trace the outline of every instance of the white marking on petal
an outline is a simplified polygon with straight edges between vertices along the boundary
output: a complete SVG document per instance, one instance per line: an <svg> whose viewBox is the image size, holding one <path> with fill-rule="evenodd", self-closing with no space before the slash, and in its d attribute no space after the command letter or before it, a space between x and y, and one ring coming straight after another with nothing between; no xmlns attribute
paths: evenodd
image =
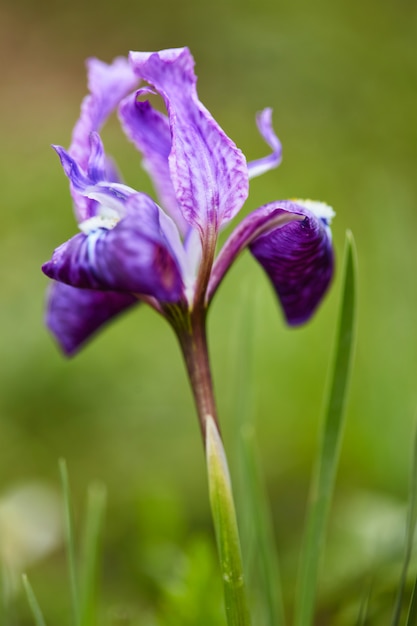
<svg viewBox="0 0 417 626"><path fill-rule="evenodd" d="M188 302L192 302L194 295L196 278L197 276L202 254L202 247L199 232L195 229L191 229L188 234L184 243L184 246L186 258L183 274L183 279L185 287L185 292Z"/></svg>
<svg viewBox="0 0 417 626"><path fill-rule="evenodd" d="M114 228L120 219L119 213L113 209L101 205L98 215L92 217L82 222L78 225L80 230L85 234L88 235L100 229L110 230Z"/></svg>
<svg viewBox="0 0 417 626"><path fill-rule="evenodd" d="M298 204L302 207L312 212L317 218L322 220L328 227L332 220L335 215L334 209L325 203L319 201L315 201L308 199L295 199L294 202Z"/></svg>

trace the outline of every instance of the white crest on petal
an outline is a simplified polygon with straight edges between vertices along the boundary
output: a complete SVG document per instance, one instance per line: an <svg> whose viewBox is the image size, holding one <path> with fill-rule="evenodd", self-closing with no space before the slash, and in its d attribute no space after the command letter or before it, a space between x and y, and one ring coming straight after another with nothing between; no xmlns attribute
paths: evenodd
<svg viewBox="0 0 417 626"><path fill-rule="evenodd" d="M202 251L200 236L197 229L191 228L188 233L184 242L184 246L186 258L183 280L184 280L185 290L187 300L191 303L194 296L195 284L199 266L201 261Z"/></svg>
<svg viewBox="0 0 417 626"><path fill-rule="evenodd" d="M332 220L335 215L334 209L325 203L319 201L315 201L308 199L296 199L293 201L302 207L312 212L317 218L322 220L328 227Z"/></svg>
<svg viewBox="0 0 417 626"><path fill-rule="evenodd" d="M104 229L109 230L113 229L120 219L119 213L113 209L104 206L100 206L99 214L88 219L82 222L78 225L80 230L85 234L88 235L95 231L99 229Z"/></svg>

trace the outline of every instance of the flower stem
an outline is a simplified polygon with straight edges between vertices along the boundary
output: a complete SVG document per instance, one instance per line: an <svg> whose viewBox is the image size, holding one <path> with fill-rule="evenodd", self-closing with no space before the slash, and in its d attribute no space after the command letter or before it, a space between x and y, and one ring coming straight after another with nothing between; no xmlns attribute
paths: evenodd
<svg viewBox="0 0 417 626"><path fill-rule="evenodd" d="M209 492L211 509L217 544L224 591L225 605L228 626L250 626L251 622L245 586L239 536L228 465L221 438L214 396L208 351L205 320L205 309L197 309L189 313L189 323L175 328L183 354L196 406L206 454Z"/></svg>
<svg viewBox="0 0 417 626"><path fill-rule="evenodd" d="M187 327L176 331L183 355L194 398L204 444L206 440L206 424L207 416L211 416L216 425L217 429L220 434L220 429L217 417L217 412L213 390L213 383L211 373L207 342L205 319L205 311L195 311L190 314L190 323Z"/></svg>

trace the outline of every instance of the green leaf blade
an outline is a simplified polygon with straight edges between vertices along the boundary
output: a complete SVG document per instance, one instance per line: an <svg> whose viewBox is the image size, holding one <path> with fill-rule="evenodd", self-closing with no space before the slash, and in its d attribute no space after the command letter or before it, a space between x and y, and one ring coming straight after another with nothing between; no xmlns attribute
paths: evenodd
<svg viewBox="0 0 417 626"><path fill-rule="evenodd" d="M344 422L346 400L352 367L356 328L357 286L357 271L356 252L352 233L346 232L346 238L344 260L344 276L342 298L339 320L339 325L334 354L333 366L330 372L328 389L326 397L322 432L311 483L310 501L302 550L296 601L295 626L310 626L313 621L318 575L328 516L340 451Z"/></svg>
<svg viewBox="0 0 417 626"><path fill-rule="evenodd" d="M79 589L76 562L75 536L73 518L73 510L67 465L65 460L61 458L59 461L59 468L64 501L65 542L66 546L69 580L70 584L73 621L74 626L79 626L80 622Z"/></svg>
<svg viewBox="0 0 417 626"><path fill-rule="evenodd" d="M235 411L236 453L237 461L236 473L239 478L238 507L244 557L245 574L252 597L255 596L254 609L259 608L260 617L256 616L264 626L284 626L285 622L284 606L278 554L274 534L272 517L263 478L261 465L256 443L255 426L255 401L253 387L253 370L255 335L254 331L258 317L256 304L259 300L252 289L245 294L245 302L241 309L242 313L240 323L237 328L238 340L238 363L235 398Z"/></svg>
<svg viewBox="0 0 417 626"><path fill-rule="evenodd" d="M36 626L47 626L45 621L39 604L35 594L26 574L22 574L22 582L27 598Z"/></svg>
<svg viewBox="0 0 417 626"><path fill-rule="evenodd" d="M100 484L94 484L89 487L87 505L87 512L85 524L81 572L82 590L80 610L80 626L95 626L96 622L97 600L97 583L100 555L101 537L104 519L106 504L106 490L104 486Z"/></svg>

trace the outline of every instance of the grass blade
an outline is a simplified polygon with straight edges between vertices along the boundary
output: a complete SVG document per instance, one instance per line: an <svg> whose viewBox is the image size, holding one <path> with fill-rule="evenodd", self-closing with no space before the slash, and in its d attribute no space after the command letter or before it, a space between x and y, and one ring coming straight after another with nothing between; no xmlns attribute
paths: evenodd
<svg viewBox="0 0 417 626"><path fill-rule="evenodd" d="M405 626L415 626L417 623L417 576L414 583L412 595L409 608L406 622Z"/></svg>
<svg viewBox="0 0 417 626"><path fill-rule="evenodd" d="M309 507L307 515L306 528L302 550L295 611L295 626L311 626L313 619L319 567L331 498L334 484L343 430L345 407L352 362L356 322L356 257L352 233L347 232L345 245L343 290L338 332L336 341L333 365L330 373L328 391L326 398L321 438L312 478Z"/></svg>
<svg viewBox="0 0 417 626"><path fill-rule="evenodd" d="M253 375L252 370L254 338L254 304L258 300L252 292L247 295L245 304L242 308L243 313L241 323L238 328L239 338L238 368L236 386L236 419L238 470L240 488L239 509L242 526L242 544L245 549L245 575L250 589L256 590L260 605L263 609L262 621L265 626L283 626L285 622L277 549L275 543L270 509L266 492L261 475L259 459L256 448L254 399L253 394Z"/></svg>
<svg viewBox="0 0 417 626"><path fill-rule="evenodd" d="M241 433L242 443L242 454L244 466L244 475L246 482L246 493L253 522L254 548L258 563L259 578L258 585L261 592L261 602L265 609L265 626L283 626L285 622L281 586L281 582L272 522L266 492L260 474L258 457L256 453L253 431L248 431Z"/></svg>
<svg viewBox="0 0 417 626"><path fill-rule="evenodd" d="M409 493L409 502L407 518L404 556L402 569L392 621L392 626L398 626L400 623L403 601L408 569L412 553L413 543L417 520L417 428L416 430L413 445L412 463Z"/></svg>
<svg viewBox="0 0 417 626"><path fill-rule="evenodd" d="M91 485L88 492L87 509L83 548L81 585L82 592L80 618L80 622L81 626L93 626L96 622L96 605L98 568L100 551L100 543L101 535L104 519L106 500L106 491L104 486L100 485Z"/></svg>
<svg viewBox="0 0 417 626"><path fill-rule="evenodd" d="M356 626L365 626L368 622L368 616L371 599L372 592L373 588L373 580L371 580L367 588L365 588L364 596L363 596L360 608L358 617L356 622Z"/></svg>
<svg viewBox="0 0 417 626"><path fill-rule="evenodd" d="M75 542L75 535L74 530L72 502L70 490L68 472L65 459L59 459L59 467L64 500L64 505L65 539L70 583L73 618L73 622L74 626L79 626L80 622L79 593L76 563Z"/></svg>
<svg viewBox="0 0 417 626"><path fill-rule="evenodd" d="M36 597L31 585L30 584L26 574L22 574L22 581L23 585L28 601L30 607L33 615L36 626L46 626L46 623L44 619L43 615Z"/></svg>

